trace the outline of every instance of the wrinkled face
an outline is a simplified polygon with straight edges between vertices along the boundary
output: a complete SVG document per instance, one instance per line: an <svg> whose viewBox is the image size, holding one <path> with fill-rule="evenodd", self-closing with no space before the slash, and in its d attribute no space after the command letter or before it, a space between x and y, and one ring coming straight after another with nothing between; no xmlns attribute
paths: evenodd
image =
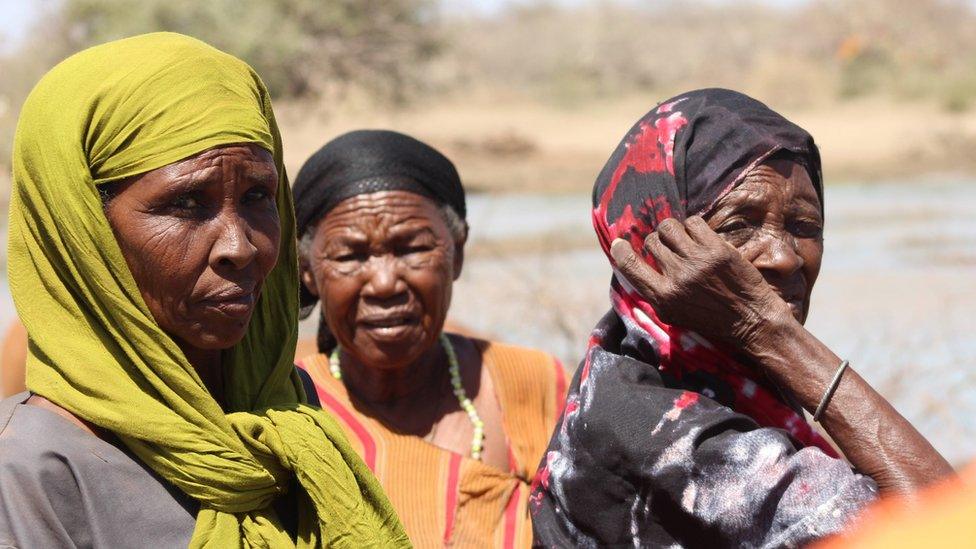
<svg viewBox="0 0 976 549"><path fill-rule="evenodd" d="M823 219L820 213L820 205L815 188L805 168L799 164L786 160L772 160L759 166L746 176L742 183L721 199L706 219L711 228L721 235L761 272L765 279L789 305L795 317L802 323L806 318L813 286L819 273L823 251Z"/></svg>
<svg viewBox="0 0 976 549"><path fill-rule="evenodd" d="M278 175L271 153L254 145L235 145L212 149L190 158L146 173L121 184L105 208L106 215L144 300L159 326L183 348L214 350L230 348L243 338L265 279L276 263L279 249L280 229L276 203Z"/></svg>
<svg viewBox="0 0 976 549"><path fill-rule="evenodd" d="M433 201L414 193L403 191L383 191L349 198L330 211L317 225L311 245L302 258L302 280L311 293L320 297L324 319L343 348L367 368L398 369L408 366L435 343L444 323L450 303L453 282L460 274L463 258L463 242L455 242L438 207Z"/></svg>

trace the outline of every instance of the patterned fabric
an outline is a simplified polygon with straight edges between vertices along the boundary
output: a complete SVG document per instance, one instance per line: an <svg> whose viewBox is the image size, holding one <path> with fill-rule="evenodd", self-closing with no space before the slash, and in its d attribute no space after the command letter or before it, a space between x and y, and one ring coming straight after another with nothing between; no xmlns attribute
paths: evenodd
<svg viewBox="0 0 976 549"><path fill-rule="evenodd" d="M776 546L802 542L836 530L877 491L872 480L855 473L774 386L736 359L733 352L692 332L664 324L621 275L614 274L610 292L612 308L592 333L585 358L574 379L563 417L542 464L532 498L537 544L547 546L625 543L639 545ZM595 182L593 220L602 247L607 254L613 239L627 238L637 250L643 250L643 241L664 218L706 213L754 167L774 154L787 154L806 167L823 203L819 154L809 134L753 99L729 90L709 89L687 93L664 102L639 120L619 145Z"/></svg>
<svg viewBox="0 0 976 549"><path fill-rule="evenodd" d="M316 354L297 362L312 378L323 409L332 413L344 428L351 442L380 481L396 510L409 536L417 547L528 547L532 536L528 510L529 488L550 434L562 411L567 384L565 372L558 360L543 352L478 340L472 340L481 352L483 365L488 369L503 416L503 425L510 448L510 469L504 471L433 445L417 437L396 433L375 419L359 412L351 401L344 385L329 374L328 355Z"/></svg>

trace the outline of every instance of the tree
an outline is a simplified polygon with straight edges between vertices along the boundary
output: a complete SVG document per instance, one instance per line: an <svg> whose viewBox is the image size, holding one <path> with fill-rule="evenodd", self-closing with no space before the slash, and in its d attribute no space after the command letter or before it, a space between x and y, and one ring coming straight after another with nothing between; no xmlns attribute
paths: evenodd
<svg viewBox="0 0 976 549"><path fill-rule="evenodd" d="M305 97L329 90L341 90L349 86L359 86L385 99L402 102L420 82L423 63L437 51L439 43L429 25L437 12L434 0L210 0L202 3L197 0L64 0L59 15L68 50L74 51L91 45L141 33L166 30L194 36L249 62L262 77L274 97Z"/></svg>

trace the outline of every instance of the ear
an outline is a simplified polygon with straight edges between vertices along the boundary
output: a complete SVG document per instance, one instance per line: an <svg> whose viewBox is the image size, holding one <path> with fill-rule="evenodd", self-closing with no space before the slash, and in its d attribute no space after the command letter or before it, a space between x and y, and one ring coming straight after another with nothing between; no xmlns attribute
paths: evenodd
<svg viewBox="0 0 976 549"><path fill-rule="evenodd" d="M465 220L464 234L454 242L454 281L458 280L462 272L464 260L464 248L468 235L468 226Z"/></svg>
<svg viewBox="0 0 976 549"><path fill-rule="evenodd" d="M304 256L303 254L299 254L299 267L300 281L311 294L317 297L320 297L318 291L314 273L310 264Z"/></svg>

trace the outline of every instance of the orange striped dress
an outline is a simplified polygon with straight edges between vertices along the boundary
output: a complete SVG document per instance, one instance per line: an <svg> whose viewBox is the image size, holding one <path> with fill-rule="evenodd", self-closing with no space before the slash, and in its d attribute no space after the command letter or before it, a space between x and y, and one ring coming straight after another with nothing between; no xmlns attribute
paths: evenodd
<svg viewBox="0 0 976 549"><path fill-rule="evenodd" d="M481 352L483 365L489 371L502 414L502 422L509 446L510 468L504 471L434 445L420 438L390 431L380 422L359 413L351 403L344 385L330 375L328 356L316 353L297 362L308 373L314 383L322 408L332 413L343 427L350 441L379 480L397 511L410 538L417 547L530 547L532 531L528 509L529 488L564 402L567 385L564 369L559 361L544 352L480 340L471 339Z"/></svg>

